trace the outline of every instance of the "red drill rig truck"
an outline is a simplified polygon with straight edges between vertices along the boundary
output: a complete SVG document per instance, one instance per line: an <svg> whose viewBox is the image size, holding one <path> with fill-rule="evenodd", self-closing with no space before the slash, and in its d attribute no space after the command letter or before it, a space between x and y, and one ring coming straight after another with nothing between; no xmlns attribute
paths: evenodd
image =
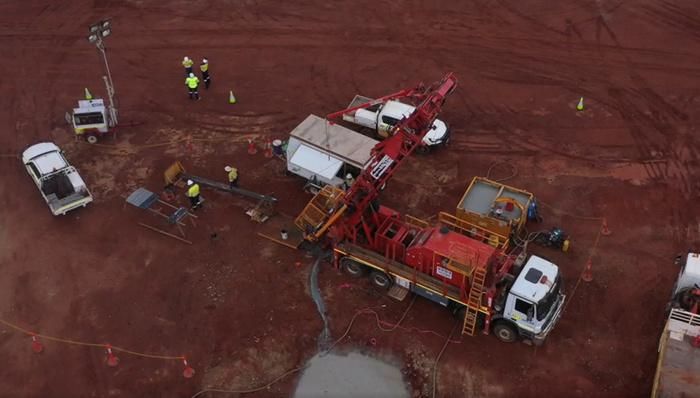
<svg viewBox="0 0 700 398"><path fill-rule="evenodd" d="M417 148L437 117L446 98L455 90L457 81L453 74L448 74L439 82L427 87L422 84L400 93L420 102L414 112L397 123L390 137L376 145L361 173L347 191L331 186L324 187L309 203L295 221L307 240L314 242L327 242L332 245L335 264L353 276L370 275L372 283L391 292L392 297L403 298L411 291L464 315L462 333L474 335L480 327L485 334L491 331L502 341L511 342L521 339L537 344L542 343L561 315L565 297L561 292L561 280L559 270L555 264L536 256L527 256L524 251L506 253L505 245L489 246L486 231L475 231L476 226L454 217L441 217L437 226L409 216L402 217L397 211L378 204L378 196L397 169ZM328 116L342 116L342 111Z"/></svg>

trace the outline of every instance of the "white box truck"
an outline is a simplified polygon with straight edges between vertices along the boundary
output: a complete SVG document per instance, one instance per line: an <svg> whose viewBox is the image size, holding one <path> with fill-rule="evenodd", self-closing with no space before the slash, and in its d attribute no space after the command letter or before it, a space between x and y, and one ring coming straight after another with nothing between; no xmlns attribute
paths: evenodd
<svg viewBox="0 0 700 398"><path fill-rule="evenodd" d="M326 184L340 187L344 184L346 175L357 176L369 159L372 150L378 141L314 115L310 115L291 131L286 150L287 168L288 172L302 177L307 180L306 190L315 193Z"/></svg>

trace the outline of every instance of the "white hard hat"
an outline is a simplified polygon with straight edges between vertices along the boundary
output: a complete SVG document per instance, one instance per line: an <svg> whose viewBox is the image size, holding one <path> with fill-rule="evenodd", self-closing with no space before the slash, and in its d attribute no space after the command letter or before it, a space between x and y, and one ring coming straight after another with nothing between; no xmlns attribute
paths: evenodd
<svg viewBox="0 0 700 398"><path fill-rule="evenodd" d="M189 59L186 55L183 60L185 61Z"/></svg>
<svg viewBox="0 0 700 398"><path fill-rule="evenodd" d="M351 179L353 178L352 174L348 173L346 176L346 179Z"/></svg>
<svg viewBox="0 0 700 398"><path fill-rule="evenodd" d="M189 76L190 77L194 77L194 73L190 73Z"/></svg>
<svg viewBox="0 0 700 398"><path fill-rule="evenodd" d="M226 166L225 169L226 172L228 172L232 171L232 167L230 166Z"/></svg>
<svg viewBox="0 0 700 398"><path fill-rule="evenodd" d="M203 58L202 62L206 64L207 62L208 64L208 60L205 58Z"/></svg>
<svg viewBox="0 0 700 398"><path fill-rule="evenodd" d="M187 180L187 185L193 185L193 181L191 180Z"/></svg>

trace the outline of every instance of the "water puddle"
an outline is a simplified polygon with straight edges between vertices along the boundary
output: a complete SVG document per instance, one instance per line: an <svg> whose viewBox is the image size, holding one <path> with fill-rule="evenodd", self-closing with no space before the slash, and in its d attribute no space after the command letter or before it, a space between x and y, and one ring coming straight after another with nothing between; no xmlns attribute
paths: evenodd
<svg viewBox="0 0 700 398"><path fill-rule="evenodd" d="M319 397L350 398L370 397L377 398L409 398L410 394L399 367L358 353L351 352L346 355L330 354L325 355L319 354L311 358L298 383L293 398L315 398Z"/></svg>

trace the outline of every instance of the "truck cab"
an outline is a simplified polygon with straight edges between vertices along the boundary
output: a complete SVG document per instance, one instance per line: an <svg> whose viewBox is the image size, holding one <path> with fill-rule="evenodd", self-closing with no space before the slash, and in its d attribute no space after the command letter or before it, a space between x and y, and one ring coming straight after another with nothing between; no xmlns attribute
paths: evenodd
<svg viewBox="0 0 700 398"><path fill-rule="evenodd" d="M384 103L375 104L366 108L362 108L350 113L343 115L343 120L349 122L374 130L379 137L386 138L390 135L395 125L404 118L409 116L415 111L415 107L395 100L391 100ZM450 130L446 123L438 119L436 119L432 126L431 130L424 136L422 148L429 148L441 145L445 145L449 142L450 136ZM373 100L367 97L356 95L353 100L347 108L352 108L363 104Z"/></svg>
<svg viewBox="0 0 700 398"><path fill-rule="evenodd" d="M552 329L561 315L565 298L565 295L561 293L561 279L558 267L554 264L540 257L532 255L514 280L510 289L504 289L501 296L497 299L494 308L499 315L494 317L494 332L501 341L514 341L519 337L532 342L536 345L540 345Z"/></svg>

